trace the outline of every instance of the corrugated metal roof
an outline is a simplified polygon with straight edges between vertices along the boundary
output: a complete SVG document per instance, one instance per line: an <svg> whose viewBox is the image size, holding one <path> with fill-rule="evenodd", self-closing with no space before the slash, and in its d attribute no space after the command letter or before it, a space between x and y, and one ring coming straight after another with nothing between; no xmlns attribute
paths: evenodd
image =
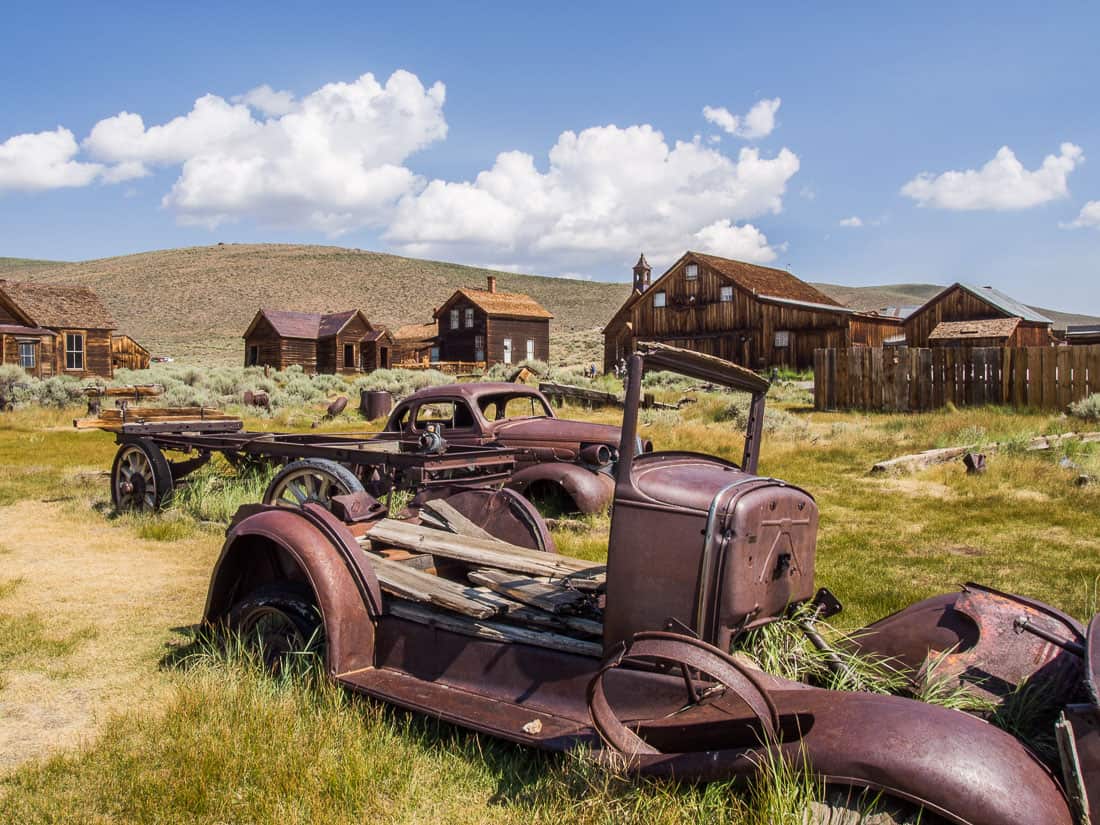
<svg viewBox="0 0 1100 825"><path fill-rule="evenodd" d="M763 301L813 309L845 314L855 314L857 311L850 308L834 304L826 304L771 295L759 294L757 298Z"/></svg>
<svg viewBox="0 0 1100 825"><path fill-rule="evenodd" d="M1066 333L1067 337L1078 336L1093 336L1100 335L1100 324L1092 324L1090 325L1071 325L1067 326Z"/></svg>
<svg viewBox="0 0 1100 825"><path fill-rule="evenodd" d="M1022 304L1009 296L990 286L979 286L960 282L959 286L981 299L1001 310L1007 315L1017 317L1027 322L1053 324L1053 321L1032 308Z"/></svg>
<svg viewBox="0 0 1100 825"><path fill-rule="evenodd" d="M890 317L904 319L913 314L916 310L920 308L920 305L903 305L901 306L888 306L877 310L877 314L884 317Z"/></svg>
<svg viewBox="0 0 1100 825"><path fill-rule="evenodd" d="M1006 338L1012 335L1021 321L1019 317L1004 318L960 321L947 321L938 323L929 335L930 340L981 338Z"/></svg>

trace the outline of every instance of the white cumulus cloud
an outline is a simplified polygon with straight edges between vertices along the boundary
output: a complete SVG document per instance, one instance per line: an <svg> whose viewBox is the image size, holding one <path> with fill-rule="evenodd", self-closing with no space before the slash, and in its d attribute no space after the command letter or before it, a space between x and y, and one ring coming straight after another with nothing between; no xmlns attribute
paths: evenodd
<svg viewBox="0 0 1100 825"><path fill-rule="evenodd" d="M1072 222L1061 224L1062 228L1091 228L1100 229L1100 200L1093 200L1086 203L1081 209L1076 219Z"/></svg>
<svg viewBox="0 0 1100 825"><path fill-rule="evenodd" d="M1061 144L1059 155L1047 155L1036 170L1027 170L1009 147L1004 146L979 170L948 171L938 175L923 172L905 184L901 190L902 194L915 200L919 205L954 210L1018 210L1037 206L1069 195L1067 176L1085 160L1080 146L1068 142Z"/></svg>
<svg viewBox="0 0 1100 825"><path fill-rule="evenodd" d="M851 228L861 228L864 224L863 220L857 216L850 216L839 221L839 225L842 227Z"/></svg>
<svg viewBox="0 0 1100 825"><path fill-rule="evenodd" d="M642 248L656 259L673 259L702 238L724 250L743 249L757 261L769 255L766 238L753 227L736 227L732 222L781 211L786 184L799 168L799 157L785 148L769 159L752 148L743 148L735 159L697 141L668 143L661 132L646 124L622 128L612 125L562 133L549 152L547 170L541 171L531 155L516 151L500 153L492 167L463 182L432 181L420 192L404 196L385 235L387 240L409 254L520 262L533 267L589 267L620 260Z"/></svg>
<svg viewBox="0 0 1100 825"><path fill-rule="evenodd" d="M736 225L725 219L714 222L693 234L696 241L692 246L695 250L735 259L756 263L769 263L777 258L777 249L770 246L764 233L752 224Z"/></svg>
<svg viewBox="0 0 1100 825"><path fill-rule="evenodd" d="M263 84L243 94L232 98L234 103L244 103L266 115L273 116L279 116L287 114L293 110L295 99L291 92L282 90L277 91L267 84Z"/></svg>
<svg viewBox="0 0 1100 825"><path fill-rule="evenodd" d="M75 159L80 149L72 132L62 127L52 131L15 135L0 143L0 192L6 189L29 191L85 186L93 182L104 170L103 164L82 162Z"/></svg>
<svg viewBox="0 0 1100 825"><path fill-rule="evenodd" d="M752 106L747 114L742 117L733 114L724 107L703 106L704 119L732 135L749 139L761 138L770 134L775 129L775 116L781 104L781 99L777 97L772 99L762 99Z"/></svg>

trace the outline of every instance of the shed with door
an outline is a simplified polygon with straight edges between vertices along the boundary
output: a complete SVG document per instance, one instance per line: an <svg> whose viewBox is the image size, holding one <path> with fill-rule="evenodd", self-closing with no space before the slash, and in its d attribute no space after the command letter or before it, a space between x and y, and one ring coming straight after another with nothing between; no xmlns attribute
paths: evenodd
<svg viewBox="0 0 1100 825"><path fill-rule="evenodd" d="M308 373L360 373L390 366L393 338L385 327L373 325L361 310L346 310L341 312L321 313L259 309L245 333L245 366L269 366L280 371L296 364Z"/></svg>
<svg viewBox="0 0 1100 825"><path fill-rule="evenodd" d="M490 366L498 363L513 364L528 360L548 361L550 353L550 321L554 316L527 294L498 292L495 276L488 276L487 289L458 288L435 313L440 362L471 362Z"/></svg>

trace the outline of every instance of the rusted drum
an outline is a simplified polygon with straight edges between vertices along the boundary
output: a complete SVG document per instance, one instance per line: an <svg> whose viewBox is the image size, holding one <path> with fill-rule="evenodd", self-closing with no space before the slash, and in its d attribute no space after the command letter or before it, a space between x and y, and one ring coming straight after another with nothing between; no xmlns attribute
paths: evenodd
<svg viewBox="0 0 1100 825"><path fill-rule="evenodd" d="M364 418L372 421L388 416L393 407L393 397L390 392L381 390L361 390L360 412Z"/></svg>

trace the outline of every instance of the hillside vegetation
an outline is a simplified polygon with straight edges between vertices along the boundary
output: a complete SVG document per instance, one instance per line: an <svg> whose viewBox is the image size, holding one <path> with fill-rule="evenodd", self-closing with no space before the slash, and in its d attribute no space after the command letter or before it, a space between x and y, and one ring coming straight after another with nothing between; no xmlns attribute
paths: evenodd
<svg viewBox="0 0 1100 825"><path fill-rule="evenodd" d="M629 283L604 283L525 275L330 246L258 244L227 244L150 252L71 264L7 265L12 259L0 259L0 275L37 281L83 283L95 288L113 313L121 331L129 333L155 353L209 363L235 363L243 357L242 333L259 307L315 311L362 308L372 321L392 326L431 321L432 313L458 287L485 287L487 274L495 274L501 291L528 293L554 314L551 344L564 350L598 341L598 331L629 292Z"/></svg>

